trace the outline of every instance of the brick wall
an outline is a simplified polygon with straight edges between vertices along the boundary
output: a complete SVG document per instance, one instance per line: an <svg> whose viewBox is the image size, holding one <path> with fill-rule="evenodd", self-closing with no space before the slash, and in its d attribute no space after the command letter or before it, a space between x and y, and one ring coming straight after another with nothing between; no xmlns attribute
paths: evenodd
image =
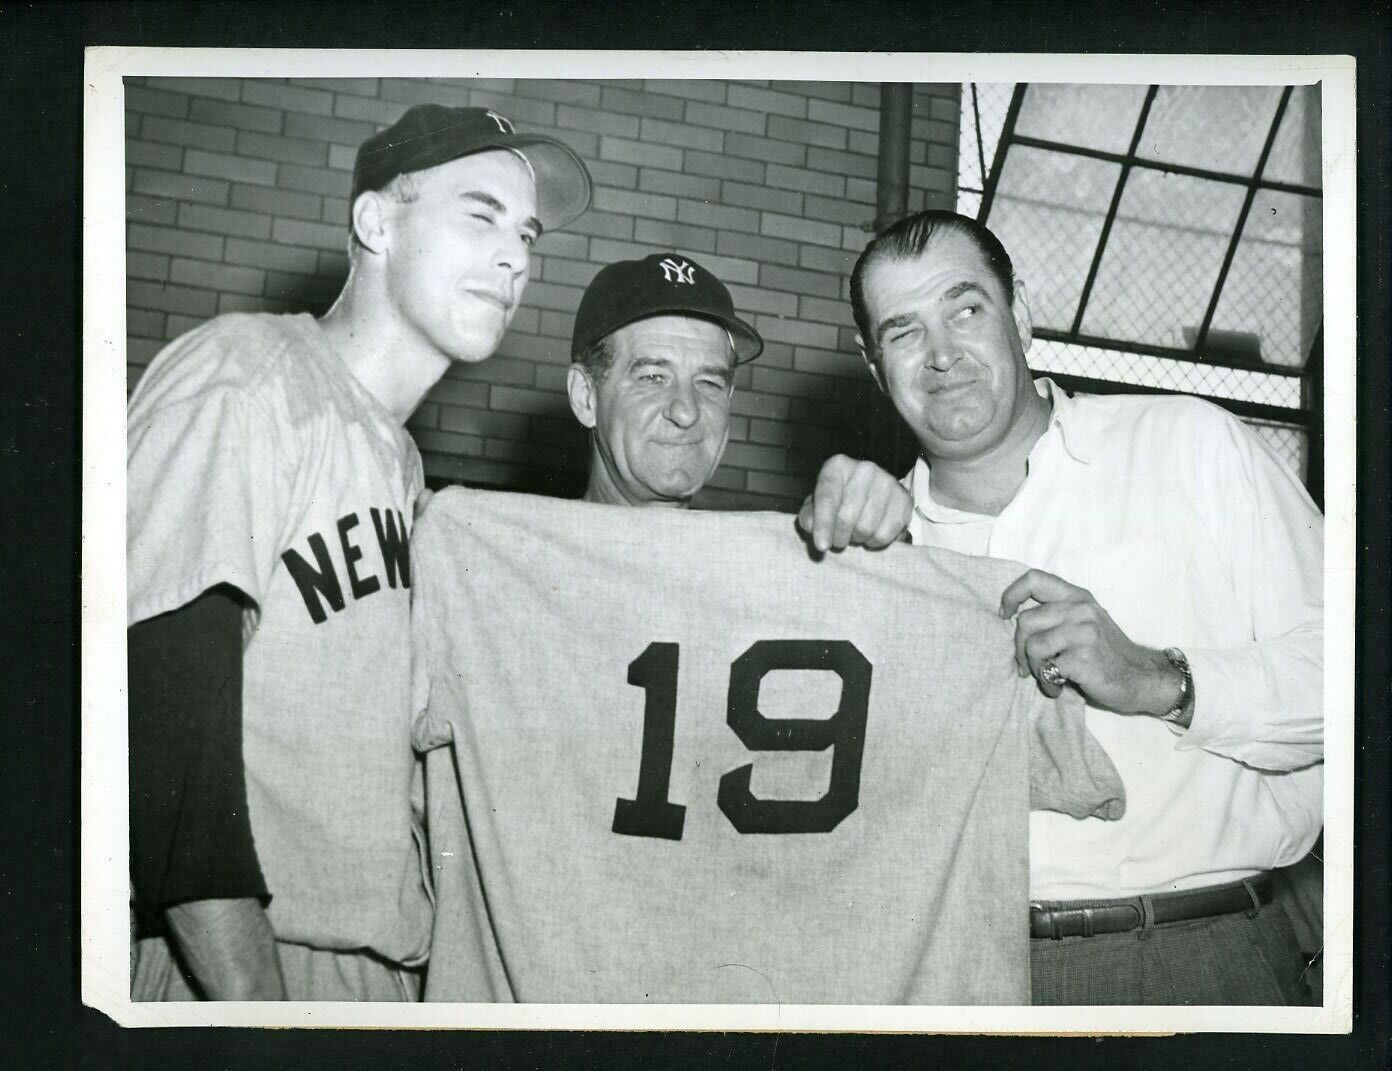
<svg viewBox="0 0 1392 1071"><path fill-rule="evenodd" d="M540 239L524 301L497 355L486 363L453 367L410 421L431 481L567 494L581 492L588 447L563 395L572 319L583 288L603 264L668 247L696 258L728 283L740 314L754 322L767 342L763 356L738 371L730 441L724 462L697 504L709 507L785 509L796 506L824 457L839 450L902 468L912 448L856 357L846 281L874 215L879 86L837 82L425 80L380 79L180 79L149 77L126 80L128 370L131 387L164 343L219 312L326 310L345 279L348 199L355 146L416 102L496 107L524 129L560 136L586 160L596 181L593 208L572 225ZM910 207L952 207L955 187L958 86L918 85L915 94Z"/></svg>

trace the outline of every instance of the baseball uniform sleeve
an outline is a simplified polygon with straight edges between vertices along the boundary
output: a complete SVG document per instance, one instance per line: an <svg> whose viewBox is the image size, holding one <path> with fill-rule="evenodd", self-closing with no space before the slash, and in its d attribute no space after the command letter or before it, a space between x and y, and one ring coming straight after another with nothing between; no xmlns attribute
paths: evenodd
<svg viewBox="0 0 1392 1071"><path fill-rule="evenodd" d="M230 584L259 605L269 585L285 527L294 452L278 422L265 412L261 404L236 388L218 386L165 405L145 404L131 412L128 419L127 548L128 625L181 607L217 584Z"/></svg>
<svg viewBox="0 0 1392 1071"><path fill-rule="evenodd" d="M1049 699L1041 693L1033 677L1025 677L1018 683L1017 700L1025 709L1030 724L1030 810L1053 810L1078 818L1093 816L1108 820L1120 819L1125 813L1125 790L1119 774L1109 756L1086 726L1084 701L1071 689L1066 689L1055 699Z"/></svg>
<svg viewBox="0 0 1392 1071"><path fill-rule="evenodd" d="M242 703L241 599L235 590L221 586L179 609L136 624L128 631L131 879L142 928L159 929L158 916L168 906L196 900L254 897L270 899L257 857L247 811L242 742Z"/></svg>

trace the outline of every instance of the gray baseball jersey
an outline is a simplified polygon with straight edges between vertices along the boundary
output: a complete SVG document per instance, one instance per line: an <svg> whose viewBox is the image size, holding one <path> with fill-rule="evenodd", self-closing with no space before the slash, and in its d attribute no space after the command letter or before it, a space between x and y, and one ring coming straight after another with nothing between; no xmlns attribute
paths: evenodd
<svg viewBox="0 0 1392 1071"><path fill-rule="evenodd" d="M414 767L411 743L409 619L411 574L408 544L413 504L422 484L421 462L413 442L341 363L310 316L231 315L218 318L170 343L141 379L128 408L127 620L132 624L179 607L214 585L232 584L254 602L245 627L243 729L248 808L256 848L272 899L268 914L277 939L323 949L368 950L392 962L418 961L426 951L431 920L410 799Z"/></svg>
<svg viewBox="0 0 1392 1071"><path fill-rule="evenodd" d="M1020 565L904 546L811 559L789 516L645 510L456 490L434 497L415 537L418 747L454 742L430 753L426 785L437 910L426 999L557 1002L1025 1003L1028 999L1026 818L1032 803L1076 814L1119 815L1123 790L1109 761L1083 727L1081 701L1052 702L1015 674L1011 625L994 610Z"/></svg>

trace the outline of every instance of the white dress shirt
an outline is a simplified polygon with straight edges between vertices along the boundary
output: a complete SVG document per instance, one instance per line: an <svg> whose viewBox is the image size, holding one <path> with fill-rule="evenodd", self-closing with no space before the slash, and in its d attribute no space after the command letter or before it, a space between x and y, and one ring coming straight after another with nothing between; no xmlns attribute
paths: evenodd
<svg viewBox="0 0 1392 1071"><path fill-rule="evenodd" d="M1323 827L1323 518L1298 481L1253 432L1217 406L1188 397L1069 395L1046 378L1036 388L1053 403L1050 423L1029 456L1025 482L998 517L939 506L930 495L930 466L921 459L905 481L916 503L910 531L914 543L1019 561L1089 590L1131 640L1153 648L1180 647L1189 658L1197 695L1192 721L1187 731L1146 715L1122 715L1088 707L1087 724L1112 758L1126 786L1128 811L1120 821L1077 820L1055 812L1031 813L1031 896L1035 899L1111 898L1216 884L1295 862L1307 852Z"/></svg>

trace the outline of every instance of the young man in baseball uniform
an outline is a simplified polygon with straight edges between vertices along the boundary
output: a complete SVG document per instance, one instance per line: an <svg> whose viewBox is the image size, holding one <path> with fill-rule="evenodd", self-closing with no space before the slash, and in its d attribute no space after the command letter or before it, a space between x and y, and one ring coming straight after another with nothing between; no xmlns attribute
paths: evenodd
<svg viewBox="0 0 1392 1071"><path fill-rule="evenodd" d="M592 433L586 501L621 505L685 507L716 470L727 443L735 366L758 357L764 345L755 329L735 315L729 290L715 276L685 255L658 252L640 259L609 264L596 275L582 297L575 320L567 385L572 413Z"/></svg>
<svg viewBox="0 0 1392 1071"><path fill-rule="evenodd" d="M492 356L519 304L537 236L577 217L589 204L591 180L579 157L557 140L517 133L508 119L485 109L421 105L363 144L356 158L351 206L351 270L343 292L327 315L230 315L217 318L167 346L140 381L128 410L128 610L132 889L141 931L133 987L134 999L415 999L432 926L411 792L417 766L410 744L409 539L415 498L422 489L421 461L403 423L452 362L478 362Z"/></svg>
<svg viewBox="0 0 1392 1071"><path fill-rule="evenodd" d="M1037 1004L1281 1004L1306 1002L1302 960L1289 919L1272 897L1271 870L1301 860L1323 827L1323 518L1298 481L1245 425L1213 405L1188 397L1070 395L1045 377L1034 381L1024 358L1032 339L1027 295L1002 244L982 224L953 213L924 211L893 226L866 248L852 275L852 302L866 364L920 441L921 458L902 484L866 463L835 457L825 467L799 518L820 549L838 547L861 514L912 508L912 542L1032 565L1002 593L1000 613L1015 619L1018 672L1033 675L1047 696L1074 688L1088 703L1087 722L1121 773L1128 803L1124 819L1110 823L1037 811L1030 816L1032 996Z"/></svg>

